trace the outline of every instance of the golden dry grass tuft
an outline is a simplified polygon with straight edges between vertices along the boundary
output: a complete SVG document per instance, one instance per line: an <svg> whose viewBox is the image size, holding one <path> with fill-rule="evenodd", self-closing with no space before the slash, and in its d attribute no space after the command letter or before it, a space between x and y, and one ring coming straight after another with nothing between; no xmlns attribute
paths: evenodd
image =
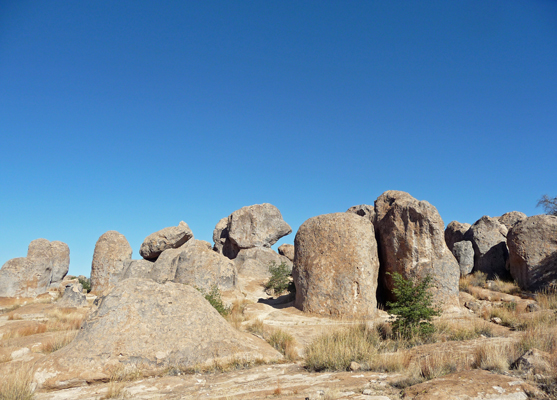
<svg viewBox="0 0 557 400"><path fill-rule="evenodd" d="M487 281L487 274L482 272L478 271L460 278L459 283L459 290L462 291L467 292L471 294L471 287L484 287Z"/></svg>
<svg viewBox="0 0 557 400"><path fill-rule="evenodd" d="M248 331L264 339L272 346L281 353L289 360L296 360L298 356L296 349L296 341L292 335L280 329L271 327L267 325L260 319L257 319L247 327Z"/></svg>
<svg viewBox="0 0 557 400"><path fill-rule="evenodd" d="M31 400L34 396L32 387L31 385L34 371L32 367L22 364L19 368L6 376L3 376L0 380L0 399L5 400Z"/></svg>
<svg viewBox="0 0 557 400"><path fill-rule="evenodd" d="M70 331L68 332L64 332L60 334L46 342L41 345L38 352L49 354L58 350L64 347L68 344L74 340L77 335L78 331Z"/></svg>
<svg viewBox="0 0 557 400"><path fill-rule="evenodd" d="M498 343L490 342L488 343L484 343L477 347L475 351L475 358L473 366L476 368L499 372L504 372L508 370L512 362L514 362L519 356L517 353L516 346L506 343Z"/></svg>
<svg viewBox="0 0 557 400"><path fill-rule="evenodd" d="M246 307L250 302L244 299L240 300L237 300L233 302L230 308L229 313L224 318L236 329L240 330L242 326L242 323L248 320L244 313Z"/></svg>
<svg viewBox="0 0 557 400"><path fill-rule="evenodd" d="M49 319L47 323L48 331L61 331L76 330L80 328L83 322L86 317L88 310L86 309L62 308L61 308L50 311L48 314Z"/></svg>
<svg viewBox="0 0 557 400"><path fill-rule="evenodd" d="M111 381L108 386L106 394L100 398L101 400L114 399L127 399L131 398L130 394L125 390L125 385L123 382L115 381Z"/></svg>
<svg viewBox="0 0 557 400"><path fill-rule="evenodd" d="M536 299L539 305L542 309L551 310L557 310L557 289L553 288L545 288L537 294Z"/></svg>

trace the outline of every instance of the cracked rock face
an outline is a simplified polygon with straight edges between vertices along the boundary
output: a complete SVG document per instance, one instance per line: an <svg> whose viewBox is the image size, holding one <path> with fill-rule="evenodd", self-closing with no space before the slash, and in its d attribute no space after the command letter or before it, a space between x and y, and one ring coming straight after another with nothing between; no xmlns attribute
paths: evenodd
<svg viewBox="0 0 557 400"><path fill-rule="evenodd" d="M105 296L101 297L97 309L90 313L75 340L65 347L38 363L34 380L45 388L59 388L84 385L85 383L109 379L110 370L132 365L146 369L165 367L189 367L211 363L215 360L226 360L232 357L269 360L281 359L282 355L261 339L234 329L204 298L197 290L188 285L169 282L161 284L145 279L129 279L124 281Z"/></svg>
<svg viewBox="0 0 557 400"><path fill-rule="evenodd" d="M172 227L168 227L151 234L145 239L140 248L140 254L144 259L151 260L155 260L163 251L168 249L177 248L181 246L193 237L193 233L187 224L183 221L181 221L178 226Z"/></svg>
<svg viewBox="0 0 557 400"><path fill-rule="evenodd" d="M60 284L68 272L70 260L70 253L68 245L59 241L55 241L51 242L46 239L38 239L31 242L28 249L27 257L24 257L12 259L5 263L0 270L0 297L33 297L46 292L49 288Z"/></svg>
<svg viewBox="0 0 557 400"><path fill-rule="evenodd" d="M458 306L460 268L455 258L446 245L444 234L444 224L436 208L426 201L419 201L407 193L399 191L386 191L375 201L376 221L375 227L378 238L378 244L381 261L381 281L384 286L388 300L394 300L391 292L394 286L392 277L388 273L400 273L404 279L422 279L427 275L431 276L433 285L432 290L444 306Z"/></svg>
<svg viewBox="0 0 557 400"><path fill-rule="evenodd" d="M296 287L296 295L295 306L303 311L328 315L369 316L374 315L376 308L376 293L379 262L373 226L368 219L352 213L336 213L313 217L304 222L296 234L293 276Z"/></svg>

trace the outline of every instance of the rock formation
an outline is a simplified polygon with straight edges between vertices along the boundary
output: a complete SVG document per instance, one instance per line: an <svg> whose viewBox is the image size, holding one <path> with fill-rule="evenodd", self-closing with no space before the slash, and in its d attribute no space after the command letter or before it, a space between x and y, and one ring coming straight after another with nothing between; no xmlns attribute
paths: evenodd
<svg viewBox="0 0 557 400"><path fill-rule="evenodd" d="M466 232L467 232L471 225L466 223L461 223L457 221L451 221L447 226L444 233L445 241L450 251L454 251L453 250L454 243L460 242L460 241L464 240L464 236Z"/></svg>
<svg viewBox="0 0 557 400"><path fill-rule="evenodd" d="M241 249L246 249L256 247L265 247L269 248L274 244L282 237L292 233L291 227L284 221L280 212L276 207L267 203L244 207L235 211L227 219L221 219L215 228L213 235L213 239L215 243L214 249L229 258L234 259Z"/></svg>
<svg viewBox="0 0 557 400"><path fill-rule="evenodd" d="M509 274L506 265L508 257L508 251L506 242L507 228L496 219L488 216L483 216L470 227L464 238L472 242L474 249L474 271L480 271L486 273L490 279L496 276L502 278L506 278Z"/></svg>
<svg viewBox="0 0 557 400"><path fill-rule="evenodd" d="M91 284L92 288L95 292L100 293L112 287L120 280L124 267L124 262L131 259L132 253L132 249L127 240L124 236L116 231L108 231L101 236L96 243L93 257L91 273Z"/></svg>
<svg viewBox="0 0 557 400"><path fill-rule="evenodd" d="M427 275L432 277L433 290L436 294L436 299L442 301L445 306L458 305L459 281L460 271L457 261L446 245L444 237L444 224L436 208L426 201L418 201L406 192L396 191L386 191L375 201L376 221L375 227L378 239L378 244L381 263L381 270L380 279L386 290L386 295L389 300L394 300L391 291L393 287L393 282L390 273L400 273L404 279L422 279Z"/></svg>
<svg viewBox="0 0 557 400"><path fill-rule="evenodd" d="M163 251L168 249L177 248L181 246L193 237L193 233L187 224L182 220L177 227L168 227L151 234L145 239L140 248L140 254L144 259L151 260L155 260Z"/></svg>
<svg viewBox="0 0 557 400"><path fill-rule="evenodd" d="M75 340L36 365L35 382L46 388L59 388L84 385L96 381L108 380L111 372L120 368L137 366L144 370L168 367L188 367L207 365L219 360L225 361L234 358L245 360L268 360L279 359L283 356L262 340L234 329L203 297L199 292L190 286L170 282L159 284L151 280L129 279L122 285L118 285L105 296L100 298L98 308L90 314Z"/></svg>
<svg viewBox="0 0 557 400"><path fill-rule="evenodd" d="M65 307L80 307L88 305L87 301L86 296L83 292L83 287L80 282L75 281L70 283L66 284L64 292L62 298L57 302L58 306Z"/></svg>
<svg viewBox="0 0 557 400"><path fill-rule="evenodd" d="M365 217L373 224L375 223L375 211L374 206L363 204L361 205L353 206L349 208L346 212L354 213L360 216Z"/></svg>
<svg viewBox="0 0 557 400"><path fill-rule="evenodd" d="M287 257L289 260L293 262L295 253L294 245L290 244L282 244L282 245L278 247L278 253L283 256Z"/></svg>
<svg viewBox="0 0 557 400"><path fill-rule="evenodd" d="M512 211L504 214L501 216L496 218L499 222L506 226L507 229L509 229L516 223L526 219L528 217L524 213L516 211Z"/></svg>
<svg viewBox="0 0 557 400"><path fill-rule="evenodd" d="M460 269L460 276L463 277L471 273L473 269L474 265L474 251L472 243L468 241L459 241L454 244L452 252L456 259L459 265Z"/></svg>
<svg viewBox="0 0 557 400"><path fill-rule="evenodd" d="M132 259L123 261L123 272L121 278L121 280L132 278L152 279L153 270L155 262L148 260L144 259L138 260L130 260Z"/></svg>
<svg viewBox="0 0 557 400"><path fill-rule="evenodd" d="M363 317L374 315L376 308L376 293L379 262L373 226L368 219L351 213L336 213L317 216L309 219L300 226L295 239L295 254L293 276L296 288L295 306L303 311L328 315L358 316Z"/></svg>
<svg viewBox="0 0 557 400"><path fill-rule="evenodd" d="M509 264L511 274L521 288L528 290L537 290L552 285L557 285L557 217L548 215L536 215L516 223L510 230L508 234Z"/></svg>
<svg viewBox="0 0 557 400"><path fill-rule="evenodd" d="M47 291L50 287L54 287L61 283L61 282L68 272L70 259L69 256L69 247L65 243L57 241L50 242L45 239L38 239L31 242L28 249L27 257L24 257L12 259L5 263L0 270L0 297L34 297Z"/></svg>

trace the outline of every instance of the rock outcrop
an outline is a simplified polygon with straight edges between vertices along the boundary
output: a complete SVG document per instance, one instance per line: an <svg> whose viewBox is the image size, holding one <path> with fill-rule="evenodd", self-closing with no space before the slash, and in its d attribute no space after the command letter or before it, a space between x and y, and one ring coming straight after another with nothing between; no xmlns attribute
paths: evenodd
<svg viewBox="0 0 557 400"><path fill-rule="evenodd" d="M124 267L124 262L131 259L132 253L132 249L127 240L124 236L116 231L109 231L100 236L96 244L93 257L91 273L91 285L93 291L100 293L114 286L120 280Z"/></svg>
<svg viewBox="0 0 557 400"><path fill-rule="evenodd" d="M193 233L187 224L182 220L177 227L168 227L151 234L145 239L140 248L140 254L144 259L151 260L155 260L163 251L168 249L177 248L181 246L193 237Z"/></svg>
<svg viewBox="0 0 557 400"><path fill-rule="evenodd" d="M455 243L462 241L466 232L467 232L471 225L466 223L461 223L457 221L451 221L447 226L444 233L445 241L450 251L453 251L453 247Z"/></svg>
<svg viewBox="0 0 557 400"><path fill-rule="evenodd" d="M456 259L459 265L460 269L460 276L463 277L471 273L473 269L474 265L474 251L472 243L468 241L461 241L454 243L452 252Z"/></svg>
<svg viewBox="0 0 557 400"><path fill-rule="evenodd" d="M283 256L287 257L289 260L293 262L295 253L294 245L290 244L282 244L282 245L278 247L278 253Z"/></svg>
<svg viewBox="0 0 557 400"><path fill-rule="evenodd" d="M241 249L245 249L257 247L265 247L269 248L281 238L291 233L292 231L291 227L284 221L280 212L276 207L267 203L243 207L235 211L226 219L221 219L215 228L213 235L213 239L215 243L214 249L229 258L234 259Z"/></svg>
<svg viewBox="0 0 557 400"><path fill-rule="evenodd" d="M123 272L121 278L121 280L132 278L152 279L153 270L155 262L148 260L144 259L138 260L133 260L125 260L123 264Z"/></svg>
<svg viewBox="0 0 557 400"><path fill-rule="evenodd" d="M350 213L336 213L317 216L309 219L301 225L296 235L293 274L296 290L295 306L303 311L319 314L358 317L373 316L376 310L376 293L379 262L373 226L369 219Z"/></svg>
<svg viewBox="0 0 557 400"><path fill-rule="evenodd" d="M83 287L80 282L75 281L69 283L65 285L65 290L62 297L58 302L58 306L65 307L80 307L88 305L87 301L86 296L83 292Z"/></svg>
<svg viewBox="0 0 557 400"><path fill-rule="evenodd" d="M364 204L360 205L356 205L351 207L345 212L354 213L360 216L365 217L373 224L375 223L375 211L374 206Z"/></svg>
<svg viewBox="0 0 557 400"><path fill-rule="evenodd" d="M549 215L536 215L516 223L508 233L509 265L511 274L522 289L529 290L538 290L551 285L557 285L557 217Z"/></svg>
<svg viewBox="0 0 557 400"><path fill-rule="evenodd" d="M509 229L516 223L526 219L528 217L524 213L516 211L512 211L504 214L501 216L496 218L499 222L506 226L507 229Z"/></svg>
<svg viewBox="0 0 557 400"><path fill-rule="evenodd" d="M509 274L506 265L508 257L508 251L506 242L508 229L496 219L488 216L483 216L470 227L465 236L465 239L472 242L474 249L474 271L480 271L486 273L490 279L495 277L506 278Z"/></svg>
<svg viewBox="0 0 557 400"><path fill-rule="evenodd" d="M428 275L432 277L433 290L436 294L436 299L442 302L444 306L458 306L459 281L460 271L457 261L446 245L444 237L444 224L436 208L426 201L419 201L407 193L399 191L386 191L375 201L376 221L375 227L378 239L378 244L381 263L380 281L385 288L387 300L394 300L392 295L393 283L391 274L398 273L405 279L422 279Z"/></svg>
<svg viewBox="0 0 557 400"><path fill-rule="evenodd" d="M112 372L129 368L140 368L145 371L168 367L183 368L206 365L233 359L250 360L262 359L267 361L282 358L281 354L259 338L236 330L220 316L198 291L190 286L170 282L159 284L151 280L137 279L128 279L99 300L98 308L89 315L74 341L37 364L34 376L34 381L44 388L60 388L85 385L97 381L108 380Z"/></svg>
<svg viewBox="0 0 557 400"><path fill-rule="evenodd" d="M0 297L34 297L46 292L50 287L54 287L60 284L68 272L70 260L69 255L69 247L65 243L57 241L51 242L45 239L37 239L30 243L26 257L12 259L5 263L0 270Z"/></svg>

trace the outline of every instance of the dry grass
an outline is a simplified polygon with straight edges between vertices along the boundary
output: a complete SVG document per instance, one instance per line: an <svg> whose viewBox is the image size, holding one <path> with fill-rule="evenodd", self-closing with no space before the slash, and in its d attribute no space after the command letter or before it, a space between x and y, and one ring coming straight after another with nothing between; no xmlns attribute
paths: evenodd
<svg viewBox="0 0 557 400"><path fill-rule="evenodd" d="M72 341L74 340L78 332L76 331L66 332L61 334L42 344L40 348L39 352L49 354L58 350L64 347Z"/></svg>
<svg viewBox="0 0 557 400"><path fill-rule="evenodd" d="M59 308L52 311L48 313L49 321L48 319L47 325L48 331L61 331L76 330L80 328L87 314L88 310L68 308Z"/></svg>
<svg viewBox="0 0 557 400"><path fill-rule="evenodd" d="M475 339L482 336L485 337L493 337L493 331L491 326L488 322L474 318L469 320L454 321L440 320L434 323L435 328L434 339L436 342L451 341L462 341Z"/></svg>
<svg viewBox="0 0 557 400"><path fill-rule="evenodd" d="M262 320L256 319L253 323L248 326L247 330L252 333L260 337L261 337L277 350L283 354L288 360L296 360L298 357L295 347L297 343L292 335L280 329L271 327L264 324Z"/></svg>
<svg viewBox="0 0 557 400"><path fill-rule="evenodd" d="M232 303L229 314L225 316L225 319L236 329L240 330L242 326L242 323L248 320L244 313L246 307L250 302L244 299L242 300L237 300Z"/></svg>
<svg viewBox="0 0 557 400"><path fill-rule="evenodd" d="M0 379L0 399L5 400L31 400L33 397L33 391L31 386L34 370L30 367L23 364L13 372L5 376Z"/></svg>
<svg viewBox="0 0 557 400"><path fill-rule="evenodd" d="M486 282L485 287L493 291L514 295L518 295L522 292L520 288L516 282L512 280L503 280L498 277L497 276L494 280Z"/></svg>
<svg viewBox="0 0 557 400"><path fill-rule="evenodd" d="M131 398L129 393L125 389L125 385L123 382L111 381L108 386L107 392L104 396L100 398L101 400L112 399L126 399Z"/></svg>
<svg viewBox="0 0 557 400"><path fill-rule="evenodd" d="M36 325L31 326L27 326L14 330L10 331L2 336L2 341L8 341L6 340L22 337L43 333L47 331L47 324L41 323Z"/></svg>
<svg viewBox="0 0 557 400"><path fill-rule="evenodd" d="M475 351L475 356L474 367L476 368L499 372L507 371L512 363L521 355L516 352L516 346L506 343L496 343L490 342L488 343L484 343L477 347Z"/></svg>
<svg viewBox="0 0 557 400"><path fill-rule="evenodd" d="M541 291L537 294L536 299L539 305L542 309L551 310L557 310L557 290L554 288L546 288Z"/></svg>
<svg viewBox="0 0 557 400"><path fill-rule="evenodd" d="M459 290L470 293L470 287L484 287L487 281L487 274L478 271L460 278L459 283Z"/></svg>

